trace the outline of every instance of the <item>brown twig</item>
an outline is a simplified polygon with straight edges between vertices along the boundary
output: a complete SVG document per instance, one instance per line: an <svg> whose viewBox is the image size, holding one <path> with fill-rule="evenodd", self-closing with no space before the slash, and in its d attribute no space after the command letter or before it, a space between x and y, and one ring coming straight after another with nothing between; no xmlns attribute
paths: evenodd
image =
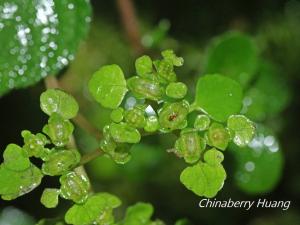
<svg viewBox="0 0 300 225"><path fill-rule="evenodd" d="M139 29L138 22L135 14L134 5L132 1L133 0L117 0L117 4L119 12L121 16L122 24L123 24L126 35L132 47L132 48L137 55L143 52L145 50L144 49L141 43L141 39Z"/></svg>

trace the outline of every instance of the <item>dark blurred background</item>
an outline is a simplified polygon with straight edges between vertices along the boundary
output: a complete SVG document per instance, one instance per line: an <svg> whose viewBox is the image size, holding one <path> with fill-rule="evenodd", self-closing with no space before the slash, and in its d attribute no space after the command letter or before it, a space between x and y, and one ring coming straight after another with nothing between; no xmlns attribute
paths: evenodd
<svg viewBox="0 0 300 225"><path fill-rule="evenodd" d="M172 48L185 59L185 66L178 71L179 79L187 83L192 94L195 82L203 72L203 66L206 51L213 38L231 30L236 30L246 33L254 39L260 49L260 57L273 63L279 70L280 82L285 83L284 88L276 89L275 93L288 93L286 103L274 114L258 121L267 126L278 139L284 162L278 178L263 191L252 191L250 183L245 189L234 176L238 169L232 151L225 152L225 166L228 176L223 189L217 194L217 199L254 200L265 198L273 200L291 200L291 207L286 212L279 209L252 209L249 213L242 209L199 209L198 204L200 198L185 189L179 181L179 174L185 166L183 162L165 151L173 145L174 136L163 136L148 137L132 149L132 160L125 166L117 166L109 159L101 157L86 166L95 190L111 192L122 198L123 204L118 213L122 213L125 207L138 201L144 201L152 203L155 209L155 217L160 218L170 224L180 218L188 218L194 225L214 225L219 224L238 225L242 224L257 225L300 225L300 162L300 127L300 63L300 2L279 0L256 0L250 1L226 0L210 1L188 0L184 1L136 0L134 4L143 51L153 56L158 56L161 49ZM137 55L125 31L117 1L92 0L94 16L88 38L81 46L74 62L59 75L63 88L74 95L80 104L82 113L99 129L109 121L109 111L101 108L92 101L87 93L86 83L93 72L103 65L115 63L121 65L127 77L134 74L134 61ZM40 131L47 118L39 108L39 95L44 89L44 85L42 81L38 85L22 90L14 91L0 98L1 131L0 140L1 152L10 143L22 144L20 131L27 129L35 133ZM46 178L38 189L11 202L0 201L0 208L12 206L25 212L37 220L46 217L54 217L62 215L69 203L62 201L57 209L46 209L38 202L44 187L55 187L59 185L56 179ZM97 147L97 141L78 128L76 133L77 144L82 151L89 152ZM271 161L264 161L262 172L266 177L274 169ZM4 219L4 211L0 220L0 225L5 224ZM266 83L266 90L272 82L272 78L270 83ZM5 213L10 210L16 210L7 207ZM259 179L265 178L258 175Z"/></svg>

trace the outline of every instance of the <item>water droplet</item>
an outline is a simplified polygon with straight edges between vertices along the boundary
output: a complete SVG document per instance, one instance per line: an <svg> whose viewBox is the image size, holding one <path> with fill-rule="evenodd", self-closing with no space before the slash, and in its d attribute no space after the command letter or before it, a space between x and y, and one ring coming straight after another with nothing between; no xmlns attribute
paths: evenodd
<svg viewBox="0 0 300 225"><path fill-rule="evenodd" d="M255 169L255 165L252 161L248 161L245 165L245 169L249 172L251 172Z"/></svg>

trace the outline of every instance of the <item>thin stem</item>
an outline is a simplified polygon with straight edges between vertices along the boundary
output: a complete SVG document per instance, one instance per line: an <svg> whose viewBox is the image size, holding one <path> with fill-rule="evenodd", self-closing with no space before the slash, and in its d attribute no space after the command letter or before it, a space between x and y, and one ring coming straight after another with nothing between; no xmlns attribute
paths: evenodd
<svg viewBox="0 0 300 225"><path fill-rule="evenodd" d="M71 120L75 123L75 124L84 130L97 139L99 139L101 138L101 134L96 127L91 124L79 111L77 115L77 116ZM45 85L47 89L54 88L61 88L58 81L55 76L50 76L52 75L45 77Z"/></svg>
<svg viewBox="0 0 300 225"><path fill-rule="evenodd" d="M138 22L135 13L134 5L132 1L133 0L117 0L117 4L121 18L124 29L132 48L137 55L143 52L144 48L141 43L141 39L139 29Z"/></svg>
<svg viewBox="0 0 300 225"><path fill-rule="evenodd" d="M104 155L104 153L101 149L97 149L93 151L82 156L81 160L79 164L79 165L83 165L86 164L91 161L95 159L100 156Z"/></svg>

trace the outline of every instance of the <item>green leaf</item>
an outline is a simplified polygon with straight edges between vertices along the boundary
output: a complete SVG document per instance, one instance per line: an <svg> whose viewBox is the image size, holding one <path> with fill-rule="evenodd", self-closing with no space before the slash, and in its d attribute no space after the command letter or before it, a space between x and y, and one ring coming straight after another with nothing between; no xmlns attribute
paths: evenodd
<svg viewBox="0 0 300 225"><path fill-rule="evenodd" d="M185 219L181 219L177 221L176 221L175 225L192 225L192 224L189 220Z"/></svg>
<svg viewBox="0 0 300 225"><path fill-rule="evenodd" d="M149 116L146 120L146 124L144 128L145 131L148 132L154 132L158 130L159 128L159 122L157 116L151 115L153 116Z"/></svg>
<svg viewBox="0 0 300 225"><path fill-rule="evenodd" d="M45 161L42 166L42 172L47 175L54 176L63 174L75 166L80 162L80 156L77 150L53 150L45 160Z"/></svg>
<svg viewBox="0 0 300 225"><path fill-rule="evenodd" d="M53 144L59 147L62 147L68 144L71 135L72 135L74 128L73 124L70 121L63 118L58 114L57 113L53 113L50 117L48 121L48 124L43 127L43 132L49 136Z"/></svg>
<svg viewBox="0 0 300 225"><path fill-rule="evenodd" d="M21 171L14 171L7 168L6 168L4 164L0 165L0 194L3 200L11 200L28 193L37 187L40 183L43 176L40 170L32 164L31 165L30 167L25 170Z"/></svg>
<svg viewBox="0 0 300 225"><path fill-rule="evenodd" d="M141 136L138 130L132 127L125 123L118 124L114 123L112 123L109 128L111 136L115 142L120 143L137 143L140 141L141 137Z"/></svg>
<svg viewBox="0 0 300 225"><path fill-rule="evenodd" d="M182 131L179 138L176 142L175 145L175 154L176 154L180 157L184 157L184 160L188 163L196 163L200 158L202 152L204 151L206 144L205 140L199 136L198 132L192 129L188 129Z"/></svg>
<svg viewBox="0 0 300 225"><path fill-rule="evenodd" d="M166 89L166 95L170 97L175 99L179 99L184 98L187 93L187 87L184 83L180 82L173 82L169 84L168 85Z"/></svg>
<svg viewBox="0 0 300 225"><path fill-rule="evenodd" d="M46 148L45 149L45 145L50 143L46 136L40 133L39 133L35 135L31 133L31 132L27 130L23 130L21 133L22 136L24 140L24 144L23 148L27 153L29 157L33 157L32 156L39 158L45 159L49 153L50 150Z"/></svg>
<svg viewBox="0 0 300 225"><path fill-rule="evenodd" d="M195 104L199 107L212 118L217 121L222 122L226 121L230 115L239 113L242 107L242 101L243 95L241 86L235 81L231 79L217 74L212 75L207 75L199 79L197 84L196 91Z"/></svg>
<svg viewBox="0 0 300 225"><path fill-rule="evenodd" d="M153 208L151 204L145 203L136 203L135 205L131 206L127 209L125 217L121 225L148 225L150 221L150 219L153 213Z"/></svg>
<svg viewBox="0 0 300 225"><path fill-rule="evenodd" d="M227 129L221 124L217 123L213 123L209 128L207 132L206 134L205 132L205 136L207 140L208 145L215 147L219 149L224 150L226 149L230 140L230 135Z"/></svg>
<svg viewBox="0 0 300 225"><path fill-rule="evenodd" d="M51 188L48 188L44 189L44 190L40 200L43 205L47 208L55 208L58 204L58 198L60 191L59 189Z"/></svg>
<svg viewBox="0 0 300 225"><path fill-rule="evenodd" d="M240 189L246 193L255 194L269 193L274 189L280 180L283 172L284 156L282 150L279 145L277 138L270 131L265 128L258 126L257 136L250 142L248 146L241 148L235 145L231 145L229 148L229 152L233 155L234 159L233 163L235 164L234 179L235 182Z"/></svg>
<svg viewBox="0 0 300 225"><path fill-rule="evenodd" d="M194 124L194 128L200 131L203 131L208 129L211 121L210 122L210 118L206 115L198 115L195 120Z"/></svg>
<svg viewBox="0 0 300 225"><path fill-rule="evenodd" d="M88 84L89 90L94 99L98 102L104 107L114 109L118 107L121 103L127 91L126 85L126 81L124 77L123 71L121 69L118 65L112 64L114 65L109 65L101 67L98 71L94 73Z"/></svg>
<svg viewBox="0 0 300 225"><path fill-rule="evenodd" d="M215 166L216 165L220 164L224 159L224 155L219 151L213 148L214 149L211 149L205 152L204 157L204 161L211 165Z"/></svg>
<svg viewBox="0 0 300 225"><path fill-rule="evenodd" d="M212 44L208 50L207 55L206 64L204 70L207 73L218 73L223 74L237 81L244 86L248 84L254 77L257 68L258 60L258 51L256 46L253 40L248 36L244 34L236 32L231 32L223 35L216 39Z"/></svg>
<svg viewBox="0 0 300 225"><path fill-rule="evenodd" d="M58 114L65 119L70 119L76 116L79 108L78 104L74 98L74 97L68 94L63 91L56 89L49 89L47 90L41 94L40 99L40 105L43 112L50 116L54 113Z"/></svg>
<svg viewBox="0 0 300 225"><path fill-rule="evenodd" d="M146 55L139 57L135 62L135 66L137 74L142 77L146 78L148 77L147 75L151 74L153 71L152 65L152 61L150 57Z"/></svg>
<svg viewBox="0 0 300 225"><path fill-rule="evenodd" d="M1 23L0 36L1 49L0 64L0 96L12 89L26 87L35 83L44 77L50 74L56 74L72 60L80 42L86 35L91 14L91 8L88 0L68 0L62 1L58 0L48 1L36 1L26 0L22 1L16 0L10 0L9 2L1 1L0 6L1 15L0 16Z"/></svg>
<svg viewBox="0 0 300 225"><path fill-rule="evenodd" d="M221 164L215 165L207 164L209 163L200 162L195 165L184 169L180 176L181 181L186 187L186 188L190 190L199 196L204 196L208 198L214 197L217 193L223 186L224 181L226 178L226 172Z"/></svg>
<svg viewBox="0 0 300 225"><path fill-rule="evenodd" d="M112 214L112 210L120 206L121 202L118 198L110 194L106 193L98 193L88 198L88 199L84 204L80 205L75 204L68 210L65 216L65 220L68 224L79 225L88 225L92 224L107 225L111 225L115 222Z"/></svg>
<svg viewBox="0 0 300 225"><path fill-rule="evenodd" d="M80 175L73 171L68 173L61 176L60 179L61 186L60 188L61 192L60 193L63 198L72 200L77 203L79 204L83 203L87 200L90 188L90 184L88 178L84 175Z"/></svg>
<svg viewBox="0 0 300 225"><path fill-rule="evenodd" d="M17 145L13 144L9 144L6 148L3 154L4 161L3 166L5 166L7 169L15 171L23 171L29 168L31 163L26 153L22 148Z"/></svg>
<svg viewBox="0 0 300 225"><path fill-rule="evenodd" d="M147 108L143 105L138 105L133 108L126 111L124 116L126 123L130 126L137 128L142 128L146 125L145 108Z"/></svg>
<svg viewBox="0 0 300 225"><path fill-rule="evenodd" d="M127 80L127 84L130 91L132 91L136 98L144 98L156 101L160 100L163 97L164 93L164 88L161 86L160 86L159 82L155 80L151 80L143 78L136 76L134 76Z"/></svg>
<svg viewBox="0 0 300 225"><path fill-rule="evenodd" d="M244 107L243 112L246 116L255 121L263 121L268 118L274 118L286 108L289 103L291 99L291 92L288 85L286 80L283 75L283 72L279 71L277 67L271 63L263 62L260 66L258 76L255 82L251 87L245 94L244 103Z"/></svg>
<svg viewBox="0 0 300 225"><path fill-rule="evenodd" d="M252 121L251 121L246 117L242 115L233 115L229 117L227 123L228 128L233 134L233 140L236 145L240 146L244 146L248 144L253 139L255 132L255 127Z"/></svg>
<svg viewBox="0 0 300 225"><path fill-rule="evenodd" d="M163 52L161 53L164 59L164 60L172 62L173 65L178 67L183 65L184 61L182 57L177 57L173 50L163 50L165 51L161 51Z"/></svg>
<svg viewBox="0 0 300 225"><path fill-rule="evenodd" d="M116 123L118 123L122 121L124 116L124 109L120 107L119 107L116 109L112 110L111 114L110 115L111 120Z"/></svg>
<svg viewBox="0 0 300 225"><path fill-rule="evenodd" d="M187 122L186 118L189 112L189 103L186 101L182 101L178 102L170 103L165 103L163 107L159 110L158 114L159 118L159 123L162 131L165 132L171 131L184 128L187 126Z"/></svg>

